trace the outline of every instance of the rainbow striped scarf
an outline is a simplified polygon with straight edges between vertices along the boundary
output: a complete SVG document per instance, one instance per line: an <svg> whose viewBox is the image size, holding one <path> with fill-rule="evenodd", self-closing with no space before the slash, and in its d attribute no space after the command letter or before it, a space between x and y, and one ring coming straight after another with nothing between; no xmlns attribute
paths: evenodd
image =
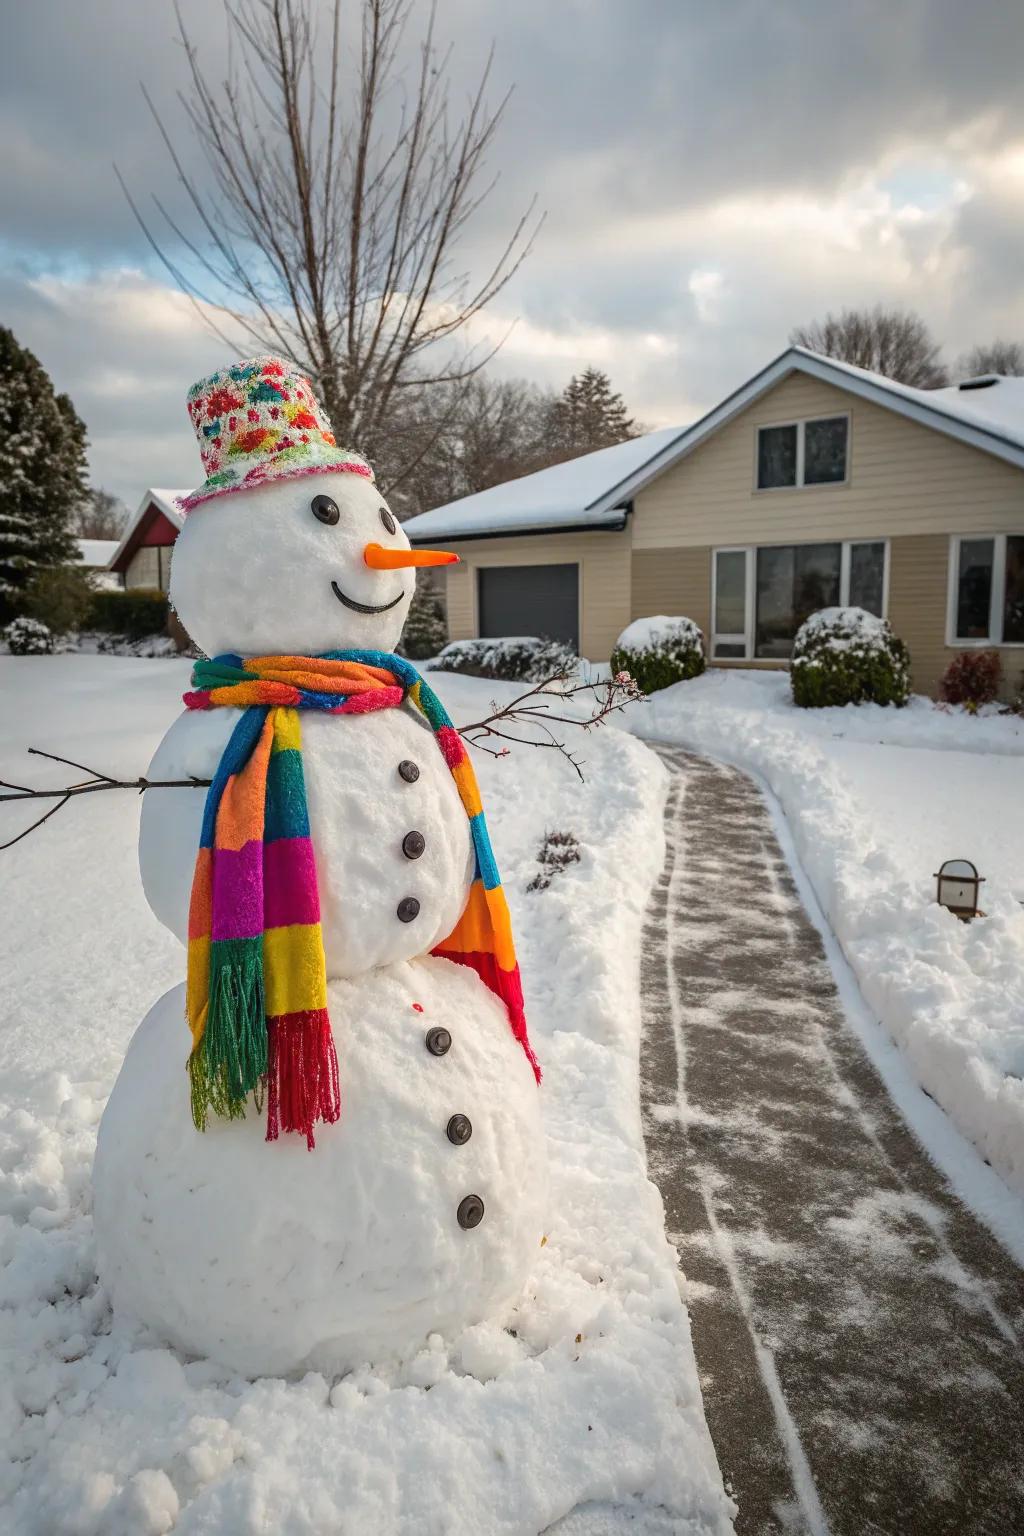
<svg viewBox="0 0 1024 1536"><path fill-rule="evenodd" d="M507 1006L512 1030L540 1081L540 1070L529 1043L509 912L491 847L473 766L440 700L406 660L386 652L351 650L315 657L227 655L196 663L185 703L190 710L228 706L242 710L208 791L192 890L189 920L187 1012L193 1043L189 1061L193 1118L203 1130L209 1113L240 1119L249 1095L267 1109L267 1140L276 1140L281 1130L301 1132L312 1149L316 1122L335 1122L341 1114L338 1066L327 1006L327 984L314 853L309 828L302 760L300 712L306 708L340 716L396 707L409 698L429 722L470 821L477 865L468 903L454 930L432 953L472 967Z"/></svg>

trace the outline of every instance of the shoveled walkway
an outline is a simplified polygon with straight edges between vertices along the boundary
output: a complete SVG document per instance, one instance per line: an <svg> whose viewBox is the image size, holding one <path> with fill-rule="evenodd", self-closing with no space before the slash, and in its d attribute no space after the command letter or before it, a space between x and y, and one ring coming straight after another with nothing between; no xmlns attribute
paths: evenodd
<svg viewBox="0 0 1024 1536"><path fill-rule="evenodd" d="M968 1536L1024 1532L1024 1273L960 1202L914 1140L844 1016L819 935L800 902L760 792L743 773L664 747L673 778L667 810L667 864L651 898L645 933L643 1107L650 1168L664 1195L669 1231L681 1254L708 1419L727 1485L739 1504L738 1533L827 1532L853 1536Z"/></svg>

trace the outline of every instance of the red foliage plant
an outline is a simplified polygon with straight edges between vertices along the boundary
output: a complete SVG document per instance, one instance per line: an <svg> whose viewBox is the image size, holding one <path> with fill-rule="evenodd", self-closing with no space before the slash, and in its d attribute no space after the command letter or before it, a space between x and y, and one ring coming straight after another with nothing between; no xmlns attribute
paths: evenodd
<svg viewBox="0 0 1024 1536"><path fill-rule="evenodd" d="M972 711L996 699L1001 679L1002 666L998 652L991 650L960 652L953 658L943 676L940 686L941 696L946 703L963 705Z"/></svg>

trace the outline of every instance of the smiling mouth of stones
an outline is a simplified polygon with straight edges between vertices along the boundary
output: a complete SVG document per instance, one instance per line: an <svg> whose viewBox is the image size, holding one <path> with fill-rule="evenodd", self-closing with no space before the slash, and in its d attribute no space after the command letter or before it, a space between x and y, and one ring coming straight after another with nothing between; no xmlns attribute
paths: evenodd
<svg viewBox="0 0 1024 1536"><path fill-rule="evenodd" d="M350 597L341 590L336 581L331 581L332 589L337 599L347 607L355 612L368 615L376 615L387 611L396 606L402 599L405 593L400 591L390 602L378 605L365 604Z"/></svg>

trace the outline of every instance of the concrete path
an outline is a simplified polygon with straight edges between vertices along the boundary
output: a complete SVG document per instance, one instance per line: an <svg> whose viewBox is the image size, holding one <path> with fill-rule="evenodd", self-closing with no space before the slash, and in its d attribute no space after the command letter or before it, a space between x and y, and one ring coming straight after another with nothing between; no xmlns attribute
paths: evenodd
<svg viewBox="0 0 1024 1536"><path fill-rule="evenodd" d="M663 748L673 779L667 810L668 859L650 902L645 930L643 1108L650 1169L665 1199L668 1227L685 1275L708 1420L727 1485L739 1504L738 1533L825 1532L854 1536L967 1536L1024 1532L1024 1273L954 1195L911 1135L844 1016L820 939L800 901L759 791L744 774L676 750Z"/></svg>

